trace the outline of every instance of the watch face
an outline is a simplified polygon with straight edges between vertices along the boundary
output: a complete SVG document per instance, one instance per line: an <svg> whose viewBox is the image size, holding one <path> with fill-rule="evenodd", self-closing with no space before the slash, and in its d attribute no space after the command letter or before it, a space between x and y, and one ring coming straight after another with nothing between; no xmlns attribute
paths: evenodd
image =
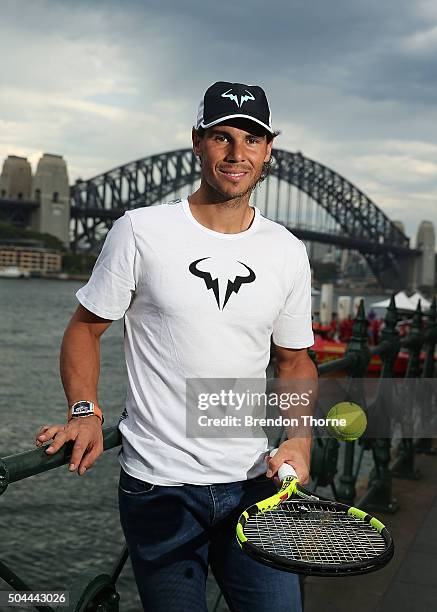
<svg viewBox="0 0 437 612"><path fill-rule="evenodd" d="M73 414L77 414L76 415L92 412L94 411L89 407L84 406L80 406L73 409Z"/></svg>
<svg viewBox="0 0 437 612"><path fill-rule="evenodd" d="M74 416L81 416L87 414L93 414L94 412L94 405L92 402L86 401L79 401L74 404L71 409L71 415Z"/></svg>

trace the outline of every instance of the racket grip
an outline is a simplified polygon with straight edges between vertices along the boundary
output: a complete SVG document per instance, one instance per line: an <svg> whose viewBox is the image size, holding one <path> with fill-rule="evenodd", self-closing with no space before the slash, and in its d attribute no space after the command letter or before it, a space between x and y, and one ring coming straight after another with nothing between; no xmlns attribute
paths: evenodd
<svg viewBox="0 0 437 612"><path fill-rule="evenodd" d="M298 478L297 474L293 467L289 464L287 463L283 463L279 468L277 473L279 478L281 482L288 476L292 476L294 478ZM270 457L272 457L277 453L278 449L276 448L270 452Z"/></svg>

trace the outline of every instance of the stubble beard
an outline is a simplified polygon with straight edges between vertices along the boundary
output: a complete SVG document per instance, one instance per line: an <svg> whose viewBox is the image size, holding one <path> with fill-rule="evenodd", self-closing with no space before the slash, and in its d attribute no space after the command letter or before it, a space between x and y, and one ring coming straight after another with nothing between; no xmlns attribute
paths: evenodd
<svg viewBox="0 0 437 612"><path fill-rule="evenodd" d="M208 186L209 195L215 204L222 204L225 208L236 209L245 204L248 203L250 196L258 184L261 174L259 175L248 187L245 191L235 194L230 194L222 191L216 186L207 181L206 182Z"/></svg>

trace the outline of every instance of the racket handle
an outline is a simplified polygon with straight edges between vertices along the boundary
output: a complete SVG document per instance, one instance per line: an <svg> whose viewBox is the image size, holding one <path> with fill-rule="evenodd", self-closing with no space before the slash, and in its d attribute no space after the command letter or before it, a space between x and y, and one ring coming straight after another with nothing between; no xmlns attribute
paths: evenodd
<svg viewBox="0 0 437 612"><path fill-rule="evenodd" d="M283 463L279 468L277 473L279 478L281 482L288 476L293 476L291 477L296 478L298 477L296 472L293 467L289 464L287 463ZM277 453L278 449L277 447L270 452L270 457L272 457Z"/></svg>

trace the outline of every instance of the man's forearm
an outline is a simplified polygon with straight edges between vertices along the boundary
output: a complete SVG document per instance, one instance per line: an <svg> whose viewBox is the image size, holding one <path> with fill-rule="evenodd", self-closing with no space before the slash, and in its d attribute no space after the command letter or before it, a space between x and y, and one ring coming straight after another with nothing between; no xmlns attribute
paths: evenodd
<svg viewBox="0 0 437 612"><path fill-rule="evenodd" d="M71 322L65 332L61 348L60 363L60 369L62 382L69 405L80 400L88 400L98 404L97 395L97 389L100 370L100 338L95 335L87 324L76 322Z"/></svg>
<svg viewBox="0 0 437 612"><path fill-rule="evenodd" d="M290 427L285 427L288 440L294 448L303 454L309 463L312 438L312 429L309 425L305 423L302 417L314 415L314 407L317 399L318 377L317 367L307 354L293 363L287 361L281 360L277 362L277 374L279 391L284 392L285 388L289 397L295 394L301 398L300 402L290 403L290 407L285 411L284 415L290 419L294 419L296 424Z"/></svg>

